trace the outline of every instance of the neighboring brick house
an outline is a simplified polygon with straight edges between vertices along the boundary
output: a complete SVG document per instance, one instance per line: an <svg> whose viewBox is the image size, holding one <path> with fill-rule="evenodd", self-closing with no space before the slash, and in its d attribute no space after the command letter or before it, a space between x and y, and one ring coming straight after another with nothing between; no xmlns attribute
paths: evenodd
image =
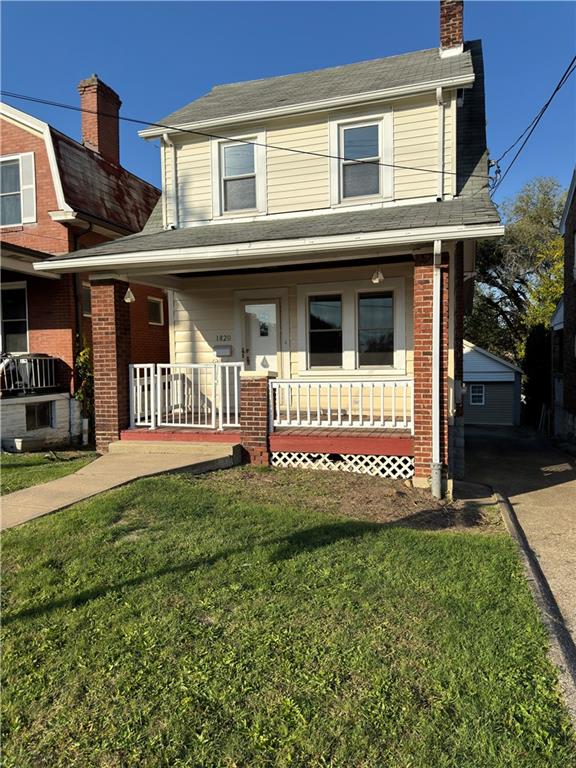
<svg viewBox="0 0 576 768"><path fill-rule="evenodd" d="M563 296L552 319L552 336L553 406L554 434L561 438L576 441L576 254L576 170L575 168L568 192L560 227L564 240L564 287Z"/></svg>
<svg viewBox="0 0 576 768"><path fill-rule="evenodd" d="M163 199L145 233L35 265L43 274L91 270L93 305L98 307L101 334L95 342L96 438L101 450L113 439L161 438L240 441L254 463L350 471L413 479L437 493L461 470L464 282L473 276L476 239L502 236L503 228L489 196L482 51L480 41L463 43L463 1L441 0L439 48L311 72L220 86L160 121L166 127L145 129L140 136L161 141ZM170 364L161 366L130 366L130 320L120 299L130 276L148 274L169 289Z"/></svg>
<svg viewBox="0 0 576 768"><path fill-rule="evenodd" d="M2 303L1 324L2 378L2 437L4 446L13 447L21 437L31 444L67 442L77 429L74 404L69 400L76 388L75 359L83 344L92 344L92 324L88 273L57 275L35 272L33 265L55 255L60 256L79 249L93 247L142 230L160 196L159 190L121 167L119 155L119 97L95 75L79 84L82 108L82 145L43 122L6 104L0 104L0 227ZM131 283L135 301L130 305L132 318L132 362L165 361L168 355L167 306L164 289ZM96 116L91 112L99 111L115 117Z"/></svg>

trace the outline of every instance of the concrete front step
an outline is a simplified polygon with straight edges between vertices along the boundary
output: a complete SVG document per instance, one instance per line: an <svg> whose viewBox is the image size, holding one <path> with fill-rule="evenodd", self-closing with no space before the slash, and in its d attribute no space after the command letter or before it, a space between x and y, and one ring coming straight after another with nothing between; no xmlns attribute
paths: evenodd
<svg viewBox="0 0 576 768"><path fill-rule="evenodd" d="M185 442L153 440L138 441L134 440L126 441L122 440L110 443L108 447L108 453L113 454L146 455L157 454L161 455L170 454L186 455L193 459L197 457L208 458L222 458L228 456L240 455L240 444L232 442L228 443L198 442Z"/></svg>

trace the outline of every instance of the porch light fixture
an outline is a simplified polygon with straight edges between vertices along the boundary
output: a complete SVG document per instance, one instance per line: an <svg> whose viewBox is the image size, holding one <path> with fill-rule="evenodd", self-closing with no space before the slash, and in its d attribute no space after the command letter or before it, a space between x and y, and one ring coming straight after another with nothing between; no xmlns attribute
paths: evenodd
<svg viewBox="0 0 576 768"><path fill-rule="evenodd" d="M124 297L124 301L129 304L135 302L135 297L129 286L126 292Z"/></svg>
<svg viewBox="0 0 576 768"><path fill-rule="evenodd" d="M373 273L371 280L372 283L376 285L380 284L384 279L384 277L380 269L379 269Z"/></svg>

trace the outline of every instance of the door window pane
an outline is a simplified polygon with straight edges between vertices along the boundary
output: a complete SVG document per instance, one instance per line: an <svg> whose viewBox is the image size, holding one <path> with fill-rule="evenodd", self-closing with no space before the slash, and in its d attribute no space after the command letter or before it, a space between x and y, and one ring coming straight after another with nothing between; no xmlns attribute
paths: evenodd
<svg viewBox="0 0 576 768"><path fill-rule="evenodd" d="M392 291L384 293L369 293L361 294L358 298L358 361L360 366L392 366L394 361L394 316L393 295Z"/></svg>
<svg viewBox="0 0 576 768"><path fill-rule="evenodd" d="M309 298L309 367L342 367L342 301L340 295L331 296L317 296Z"/></svg>

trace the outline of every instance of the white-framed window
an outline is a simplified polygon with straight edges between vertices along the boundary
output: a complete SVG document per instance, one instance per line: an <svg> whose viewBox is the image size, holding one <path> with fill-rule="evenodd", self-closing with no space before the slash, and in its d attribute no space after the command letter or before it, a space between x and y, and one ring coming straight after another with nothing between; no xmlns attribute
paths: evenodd
<svg viewBox="0 0 576 768"><path fill-rule="evenodd" d="M335 119L330 124L331 186L331 205L348 204L360 204L364 202L375 202L393 199L393 135L392 112L387 109L385 112L365 118Z"/></svg>
<svg viewBox="0 0 576 768"><path fill-rule="evenodd" d="M51 428L53 424L54 401L42 401L42 402L26 404L26 431L32 431L44 428Z"/></svg>
<svg viewBox="0 0 576 768"><path fill-rule="evenodd" d="M404 278L394 277L385 279L380 287L369 286L369 281L300 286L298 290L298 322L299 368L300 374L334 370L360 375L364 373L388 371L395 375L403 375L405 371L405 346L406 328Z"/></svg>
<svg viewBox="0 0 576 768"><path fill-rule="evenodd" d="M1 286L1 348L3 352L16 354L28 352L28 322L26 282L6 283Z"/></svg>
<svg viewBox="0 0 576 768"><path fill-rule="evenodd" d="M483 406L485 403L485 384L469 384L469 401L471 406Z"/></svg>
<svg viewBox="0 0 576 768"><path fill-rule="evenodd" d="M230 216L266 213L266 173L265 136L263 131L255 134L231 138L234 140L212 140L212 180L214 216Z"/></svg>
<svg viewBox="0 0 576 768"><path fill-rule="evenodd" d="M91 289L89 283L82 283L81 293L82 311L83 317L91 318L92 314L91 303Z"/></svg>
<svg viewBox="0 0 576 768"><path fill-rule="evenodd" d="M163 299L149 296L147 299L148 303L148 321L149 325L164 326L164 306Z"/></svg>
<svg viewBox="0 0 576 768"><path fill-rule="evenodd" d="M15 226L36 221L36 203L34 157L34 153L24 153L19 155L5 156L0 158L0 226Z"/></svg>

